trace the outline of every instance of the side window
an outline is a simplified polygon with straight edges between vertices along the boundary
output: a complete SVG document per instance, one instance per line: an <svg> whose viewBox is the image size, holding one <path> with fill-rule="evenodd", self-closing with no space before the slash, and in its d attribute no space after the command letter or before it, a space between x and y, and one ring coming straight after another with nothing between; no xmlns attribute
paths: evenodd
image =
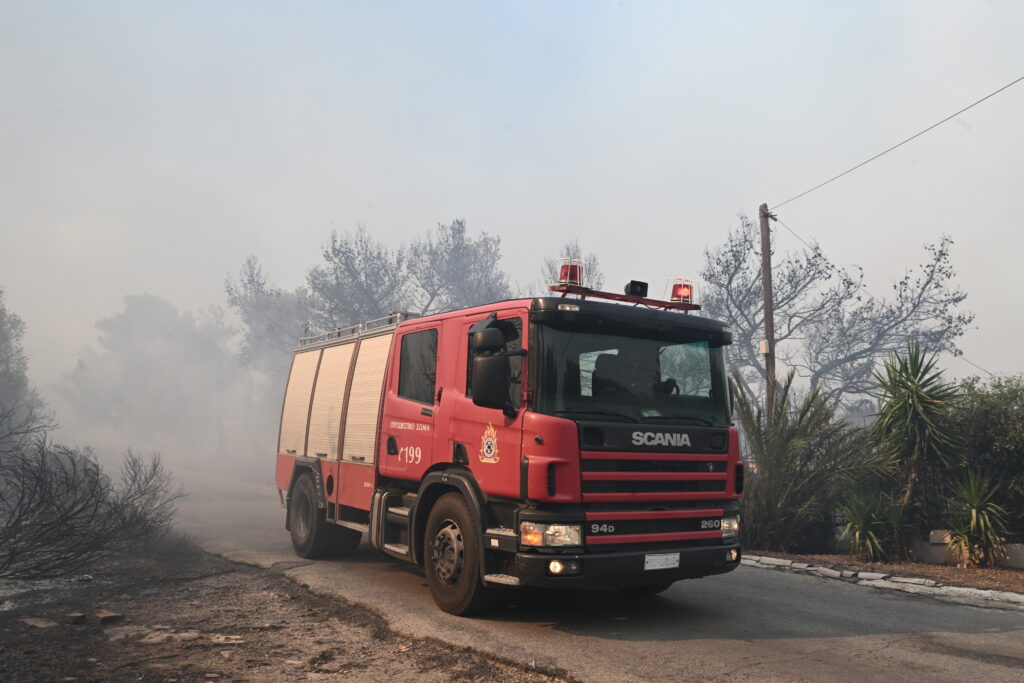
<svg viewBox="0 0 1024 683"><path fill-rule="evenodd" d="M505 342L502 351L504 352L522 349L522 340L521 336L522 322L519 317L509 319L495 321L495 326L502 331ZM509 399L513 407L519 409L521 402L522 372L523 356L511 356L509 360ZM472 396L472 369L474 354L473 342L470 335L468 342L468 359L466 393L467 398Z"/></svg>
<svg viewBox="0 0 1024 683"><path fill-rule="evenodd" d="M427 404L433 404L435 391L438 333L435 329L403 335L401 342L399 366L398 393L400 397Z"/></svg>

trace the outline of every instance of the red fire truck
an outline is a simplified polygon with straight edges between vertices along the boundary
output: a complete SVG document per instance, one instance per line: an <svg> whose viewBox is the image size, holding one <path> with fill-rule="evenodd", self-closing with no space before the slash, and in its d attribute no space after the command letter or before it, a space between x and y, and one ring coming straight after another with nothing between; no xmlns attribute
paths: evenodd
<svg viewBox="0 0 1024 683"><path fill-rule="evenodd" d="M740 564L738 503L744 482L736 429L732 425L724 347L732 341L729 326L693 314L689 285L675 285L671 302L648 299L645 283L631 282L624 295L599 292L573 284L573 270L549 297L506 301L419 318L402 314L302 339L294 355L283 405L275 477L296 554L308 558L353 553L365 533L371 545L387 556L421 564L437 606L455 615L483 609L499 591L511 586L616 588L646 595L660 592L677 580L727 572Z"/></svg>

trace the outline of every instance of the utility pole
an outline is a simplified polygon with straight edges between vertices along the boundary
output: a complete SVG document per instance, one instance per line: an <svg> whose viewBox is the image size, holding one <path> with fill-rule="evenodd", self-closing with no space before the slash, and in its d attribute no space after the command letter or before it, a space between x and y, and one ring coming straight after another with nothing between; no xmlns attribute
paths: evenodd
<svg viewBox="0 0 1024 683"><path fill-rule="evenodd" d="M769 211L767 203L762 203L759 208L762 267L762 281L764 308L764 320L765 340L762 344L764 348L759 349L764 356L766 375L766 414L768 424L773 423L775 418L775 399L776 383L773 305L773 297L769 219L776 219Z"/></svg>

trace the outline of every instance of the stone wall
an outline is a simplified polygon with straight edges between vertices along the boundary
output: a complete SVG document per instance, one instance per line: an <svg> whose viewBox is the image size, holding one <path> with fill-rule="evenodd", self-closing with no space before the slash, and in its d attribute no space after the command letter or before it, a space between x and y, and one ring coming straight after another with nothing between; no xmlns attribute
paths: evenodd
<svg viewBox="0 0 1024 683"><path fill-rule="evenodd" d="M928 540L916 541L912 547L913 558L923 562L934 564L955 564L956 562L945 546L947 540L948 532L944 530L931 531ZM1007 544L1007 557L1001 562L1001 566L1024 569L1024 543Z"/></svg>

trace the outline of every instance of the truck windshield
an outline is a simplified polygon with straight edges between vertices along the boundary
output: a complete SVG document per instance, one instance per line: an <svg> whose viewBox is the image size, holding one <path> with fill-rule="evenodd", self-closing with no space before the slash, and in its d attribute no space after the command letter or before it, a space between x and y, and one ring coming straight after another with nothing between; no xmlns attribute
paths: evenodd
<svg viewBox="0 0 1024 683"><path fill-rule="evenodd" d="M536 403L537 412L568 417L572 419L703 425L728 425L731 421L723 347L704 340L662 339L559 329L541 324L538 330L541 334Z"/></svg>

